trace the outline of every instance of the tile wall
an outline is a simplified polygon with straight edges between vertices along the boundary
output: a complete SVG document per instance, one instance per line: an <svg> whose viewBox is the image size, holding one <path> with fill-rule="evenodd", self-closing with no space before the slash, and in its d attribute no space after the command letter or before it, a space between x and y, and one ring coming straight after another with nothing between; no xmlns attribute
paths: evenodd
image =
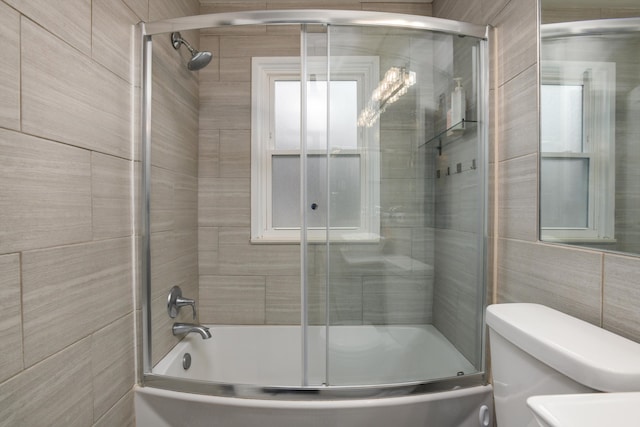
<svg viewBox="0 0 640 427"><path fill-rule="evenodd" d="M7 44L0 53L0 289L3 295L0 331L0 426L134 426L132 388L136 380L135 319L139 317L139 303L134 301L134 225L132 220L133 172L138 158L133 141L134 129L132 100L138 93L137 75L131 71L133 25L141 20L152 20L197 13L199 5L195 1L151 0L56 0L50 1L0 0L0 33Z"/></svg>
<svg viewBox="0 0 640 427"><path fill-rule="evenodd" d="M473 168L473 160L480 162L475 127L463 132L449 132L440 142L442 149L438 152L430 153L430 158L434 159L437 171L430 171L426 178L435 182L435 217L433 241L434 271L433 325L474 365L479 366L481 358L481 320L479 311L482 303L483 293L481 245L482 209L482 169ZM474 91L472 61L474 49L478 46L476 40L455 37L435 51L435 64L448 64L446 72L436 71L434 78L437 93L444 97L447 109L451 102L451 92L455 84L453 78L460 78L462 87L465 92L466 120L478 121L477 95Z"/></svg>
<svg viewBox="0 0 640 427"><path fill-rule="evenodd" d="M170 41L170 33L153 36L151 141L151 204L150 208L151 272L151 361L153 366L181 339L172 335L171 329L174 322L194 322L190 307L183 308L176 319L169 318L166 307L167 297L172 286L180 286L183 296L198 301L197 272L198 254L197 220L198 154L198 113L199 97L198 88L199 72L188 71L186 65L191 56L185 47L175 51ZM177 5L180 15L197 15L199 6L196 1L186 1ZM183 31L180 35L198 49L198 31ZM177 14L169 9L164 13Z"/></svg>
<svg viewBox="0 0 640 427"><path fill-rule="evenodd" d="M299 27L255 27L202 30L200 41L202 48L216 52L214 62L200 73L200 142L198 199L201 318L204 322L240 324L296 324L300 322L300 294L299 280L300 249L298 245L258 245L249 243L250 224L251 56L299 56L300 46ZM431 321L431 312L422 308L431 306L432 292L423 277L409 275L396 282L396 289L391 289L389 283L377 270L365 277L375 266L355 271L346 267L338 248L330 254L335 271L349 271L339 278L340 285L335 287L332 318L338 323L356 324L364 322L383 323L422 323ZM201 3L201 14L244 10L300 8L374 10L431 15L431 4L422 2L405 2L315 1L205 1ZM407 130L391 126L386 128L383 123L381 134L389 143L383 148L381 164L390 179L382 183L381 196L385 204L401 203L403 195L394 190L396 183L411 181L411 148L394 145L393 141L407 140L400 135ZM310 286L311 322L320 322L324 311L323 268L326 257L323 248L311 247ZM409 256L424 245L424 233L411 233L411 229L387 221L382 227L390 249ZM381 297L390 295L387 305L380 305Z"/></svg>
<svg viewBox="0 0 640 427"><path fill-rule="evenodd" d="M640 7L605 7L601 8L592 6L590 7L582 7L578 8L574 7L556 8L543 7L541 17L542 23L549 23L575 21L602 19L619 18L636 17L640 16Z"/></svg>
<svg viewBox="0 0 640 427"><path fill-rule="evenodd" d="M6 0L0 2L0 33L7 42L0 53L0 284L4 320L0 321L0 425L53 425L76 426L133 426L132 389L135 379L134 319L140 315L133 294L131 199L134 166L138 158L132 146L131 97L138 85L129 70L131 23L197 13L199 5L194 1L144 0L82 0L46 2ZM639 258L540 243L537 239L537 5L527 0L436 0L432 3L335 1L313 3L249 1L202 2L202 13L249 9L314 7L393 11L437 16L493 25L491 97L494 123L492 130L493 222L490 278L494 285L491 298L497 302L526 301L544 303L640 342L640 293L634 281L640 272ZM273 268L271 253L245 247L249 235L242 228L201 219L196 234L194 223L198 209L219 209L220 203L240 195L241 204L222 204L241 225L247 221L248 199L245 153L249 137L241 132L228 133L202 120L199 133L200 158L192 131L196 118L188 112L196 105L195 78L157 88L158 139L180 137L181 149L159 143L154 159L158 191L154 239L166 244L157 246L167 263L159 263L154 275L176 277L164 284L183 283L195 293L194 270L200 264L200 298L227 307L207 286L222 287L221 295L242 298L238 293L259 294L263 302L253 302L232 315L237 323L286 323L298 314L287 304L293 297L287 279L297 274L296 249L285 255L289 261L263 281L255 279L247 268ZM221 93L248 94L247 73L237 71L247 55L233 55L247 36L230 34L227 41L215 34L202 34L203 47L219 51L225 59L199 76L215 82L216 92L201 91L200 109L215 108L215 97ZM242 96L214 116L232 124L229 118L248 117L248 105ZM168 48L157 58L158 73L177 73ZM285 32L257 35L267 43L260 51L274 42L298 43ZM243 268L246 287L225 286L225 277L236 274ZM221 258L225 263L214 286L203 279ZM211 195L197 186L195 176L218 181ZM233 245L248 254L249 262L234 266ZM200 235L197 255L189 250ZM158 289L154 301L162 301L164 289ZM182 273L172 270L176 265L186 266ZM273 302L271 312L265 309L265 301ZM205 316L215 322L216 313Z"/></svg>
<svg viewBox="0 0 640 427"><path fill-rule="evenodd" d="M494 284L494 293L491 297L496 302L533 302L545 304L640 342L640 294L636 279L640 273L640 258L603 252L541 243L537 239L538 121L537 111L538 45L537 33L538 3L527 0L435 0L432 7L435 16L493 25L491 97L493 116L492 145L494 176L498 178L493 185L494 229L490 235L495 251L491 256L493 269L490 274Z"/></svg>
<svg viewBox="0 0 640 427"><path fill-rule="evenodd" d="M243 10L288 9L323 9L376 11L396 13L404 13L430 16L432 12L431 2L422 0L371 0L367 1L357 0L201 0L201 14L210 13L230 12Z"/></svg>

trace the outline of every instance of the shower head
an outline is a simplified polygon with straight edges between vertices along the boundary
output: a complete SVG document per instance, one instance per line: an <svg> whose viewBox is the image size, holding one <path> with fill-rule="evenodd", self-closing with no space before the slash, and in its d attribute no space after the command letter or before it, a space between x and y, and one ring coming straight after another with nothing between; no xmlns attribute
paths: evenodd
<svg viewBox="0 0 640 427"><path fill-rule="evenodd" d="M178 50L183 43L189 51L191 55L191 59L187 62L187 68L192 71L200 70L209 64L213 56L211 52L205 51L199 51L192 47L186 40L182 38L179 32L173 32L171 35L171 41L174 49Z"/></svg>
<svg viewBox="0 0 640 427"><path fill-rule="evenodd" d="M194 53L192 53L192 57L187 64L187 68L192 71L200 70L209 64L212 59L212 53L207 51L197 51Z"/></svg>

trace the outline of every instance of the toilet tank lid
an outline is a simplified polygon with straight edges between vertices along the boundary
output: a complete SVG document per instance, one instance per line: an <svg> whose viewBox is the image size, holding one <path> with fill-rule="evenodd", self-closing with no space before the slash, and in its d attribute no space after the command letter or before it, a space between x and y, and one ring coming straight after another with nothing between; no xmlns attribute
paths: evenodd
<svg viewBox="0 0 640 427"><path fill-rule="evenodd" d="M487 308L486 319L488 327L527 353L577 382L594 389L607 392L640 391L640 344L558 311L542 305L527 303L506 303L491 305Z"/></svg>

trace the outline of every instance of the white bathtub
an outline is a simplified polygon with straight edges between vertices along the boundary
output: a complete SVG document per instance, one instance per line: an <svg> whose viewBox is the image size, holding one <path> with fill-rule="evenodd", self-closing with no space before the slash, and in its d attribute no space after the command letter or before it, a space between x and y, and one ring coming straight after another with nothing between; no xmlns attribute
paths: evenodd
<svg viewBox="0 0 640 427"><path fill-rule="evenodd" d="M212 426L235 427L304 427L309 426L366 427L410 427L419 426L452 427L480 426L481 407L484 416L491 416L492 400L490 386L475 386L439 392L396 397L343 399L332 398L303 400L298 396L292 399L222 397L144 387L136 388L136 418L138 427L187 427ZM260 387L291 387L300 389L301 377L300 327L291 326L213 326L211 340L202 340L198 334L191 334L179 343L153 370L153 374L190 380ZM434 327L422 326L338 326L330 329L330 385L356 385L393 384L454 377L460 372L473 373L475 369ZM321 386L324 381L326 335L324 327L310 327L309 332L309 384ZM185 370L181 364L186 352L191 356L191 367Z"/></svg>

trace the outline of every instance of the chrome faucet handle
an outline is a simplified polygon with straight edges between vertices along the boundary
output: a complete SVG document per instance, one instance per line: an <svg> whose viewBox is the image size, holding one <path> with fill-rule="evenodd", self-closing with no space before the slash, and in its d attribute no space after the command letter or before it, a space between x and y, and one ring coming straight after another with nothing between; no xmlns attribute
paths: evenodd
<svg viewBox="0 0 640 427"><path fill-rule="evenodd" d="M172 287L168 296L167 304L167 308L170 318L176 318L178 314L181 307L189 305L192 307L193 315L193 319L196 319L196 311L195 300L187 298L182 297L182 292L179 286Z"/></svg>
<svg viewBox="0 0 640 427"><path fill-rule="evenodd" d="M178 297L176 300L176 305L177 307L181 307L189 305L191 306L193 313L193 318L195 321L196 317L196 307L195 300L193 299Z"/></svg>

